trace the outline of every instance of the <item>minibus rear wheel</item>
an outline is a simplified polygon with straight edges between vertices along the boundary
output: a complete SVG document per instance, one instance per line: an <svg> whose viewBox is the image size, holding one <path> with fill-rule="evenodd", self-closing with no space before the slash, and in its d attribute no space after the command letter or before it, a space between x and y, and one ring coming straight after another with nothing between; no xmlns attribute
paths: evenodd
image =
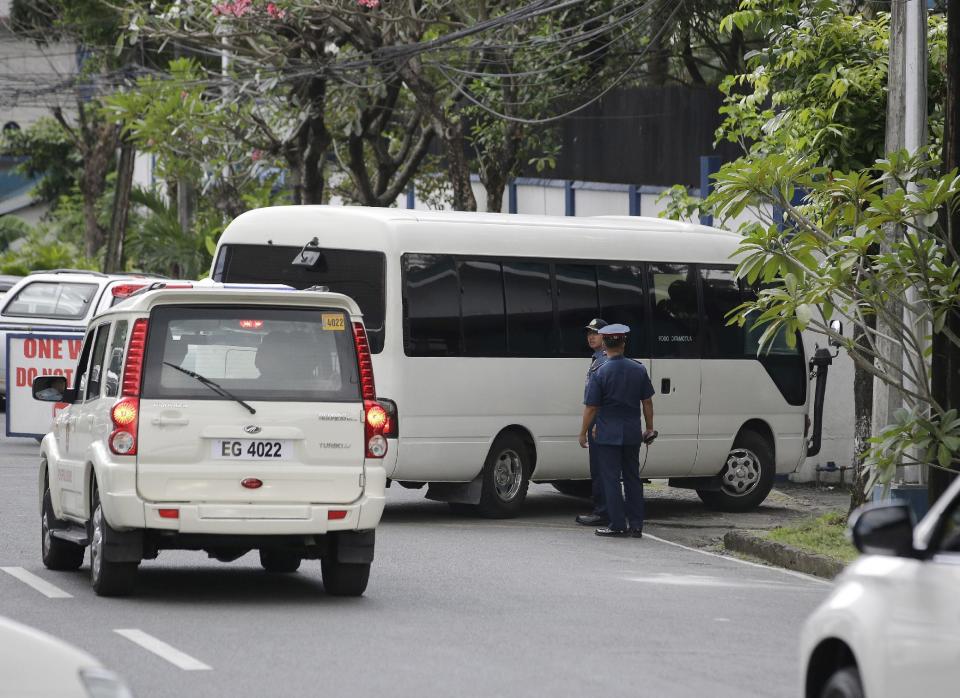
<svg viewBox="0 0 960 698"><path fill-rule="evenodd" d="M771 490L775 475L775 464L772 448L767 439L756 432L746 429L737 436L720 473L721 488L717 490L697 490L697 494L708 508L731 512L741 512L753 510L763 502Z"/></svg>
<svg viewBox="0 0 960 698"><path fill-rule="evenodd" d="M527 446L518 434L506 431L496 438L485 461L482 473L482 487L480 500L477 506L478 513L488 518L509 518L517 515L521 510L526 497L531 469L530 456Z"/></svg>

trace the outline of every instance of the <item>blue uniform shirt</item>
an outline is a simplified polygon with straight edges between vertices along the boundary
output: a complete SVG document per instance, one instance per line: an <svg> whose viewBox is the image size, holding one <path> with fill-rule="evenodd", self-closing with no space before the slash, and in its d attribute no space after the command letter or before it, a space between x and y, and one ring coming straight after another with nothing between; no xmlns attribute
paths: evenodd
<svg viewBox="0 0 960 698"><path fill-rule="evenodd" d="M584 401L586 401L587 389L589 385L591 378L594 374L608 359L607 355L603 349L598 349L593 354L590 366L586 375L584 394Z"/></svg>
<svg viewBox="0 0 960 698"><path fill-rule="evenodd" d="M642 419L642 401L651 398L655 392L645 366L621 355L608 358L600 368L593 372L588 382L584 404L598 407L594 442L601 445L641 445L643 436Z"/></svg>

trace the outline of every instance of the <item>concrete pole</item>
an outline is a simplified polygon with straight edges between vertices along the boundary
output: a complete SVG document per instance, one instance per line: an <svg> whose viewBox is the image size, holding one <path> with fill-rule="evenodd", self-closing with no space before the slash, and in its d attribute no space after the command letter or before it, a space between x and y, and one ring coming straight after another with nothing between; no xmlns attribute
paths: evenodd
<svg viewBox="0 0 960 698"><path fill-rule="evenodd" d="M927 110L927 12L925 0L908 0L906 9L905 56L905 88L904 147L911 153L927 145L928 135ZM929 324L908 309L904 308L904 324L913 330L921 345L921 353L904 347L904 371L909 371L911 365L919 366L921 362L925 362L929 373L929 359L925 357L926 339L932 330ZM917 466L904 467L903 478L905 482L926 482L926 470ZM919 297L916 288L912 287L906 293L908 303L916 303ZM919 386L912 380L905 380L905 387L914 390ZM913 457L917 458L922 455L914 452ZM911 191L918 188L914 185L910 185Z"/></svg>
<svg viewBox="0 0 960 698"><path fill-rule="evenodd" d="M888 95L886 119L885 152L890 153L904 148L906 105L906 55L907 4L913 0L891 3L888 73ZM887 426L894 422L894 412L904 404L900 389L874 378L872 421L872 434L877 435ZM878 316L876 348L879 355L895 366L901 366L904 360L901 335L897 327ZM885 234L886 241L880 245L884 251L888 251L903 232L893 225L886 227ZM903 314L902 304L892 301L884 308L890 316L899 317ZM890 374L889 366L877 363L881 372ZM892 191L895 185L888 182L886 186L887 192Z"/></svg>

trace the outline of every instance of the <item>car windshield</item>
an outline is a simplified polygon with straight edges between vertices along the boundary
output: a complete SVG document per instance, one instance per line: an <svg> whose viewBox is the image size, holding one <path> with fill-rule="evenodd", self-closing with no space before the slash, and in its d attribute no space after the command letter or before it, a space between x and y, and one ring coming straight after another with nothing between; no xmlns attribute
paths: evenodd
<svg viewBox="0 0 960 698"><path fill-rule="evenodd" d="M142 397L212 400L225 399L185 370L217 384L240 399L304 402L353 401L360 399L357 365L349 315L338 309L259 307L210 307L162 306L153 310L150 319Z"/></svg>
<svg viewBox="0 0 960 698"><path fill-rule="evenodd" d="M98 284L36 281L28 284L18 291L7 304L2 314L9 316L54 318L59 319L80 319L86 316L98 287Z"/></svg>

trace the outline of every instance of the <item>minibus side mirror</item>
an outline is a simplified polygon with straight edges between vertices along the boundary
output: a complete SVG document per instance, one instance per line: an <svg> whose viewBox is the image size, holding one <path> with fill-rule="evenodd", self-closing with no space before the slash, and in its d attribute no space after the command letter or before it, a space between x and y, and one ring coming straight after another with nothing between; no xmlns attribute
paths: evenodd
<svg viewBox="0 0 960 698"><path fill-rule="evenodd" d="M830 329L838 335L843 336L843 326L841 321L837 320L830 321ZM829 338L829 344L834 347L841 347L841 341L834 337Z"/></svg>
<svg viewBox="0 0 960 698"><path fill-rule="evenodd" d="M47 402L57 402L72 403L75 399L76 391L67 388L67 380L65 376L53 376L39 376L35 378L32 384L32 394L34 399Z"/></svg>

